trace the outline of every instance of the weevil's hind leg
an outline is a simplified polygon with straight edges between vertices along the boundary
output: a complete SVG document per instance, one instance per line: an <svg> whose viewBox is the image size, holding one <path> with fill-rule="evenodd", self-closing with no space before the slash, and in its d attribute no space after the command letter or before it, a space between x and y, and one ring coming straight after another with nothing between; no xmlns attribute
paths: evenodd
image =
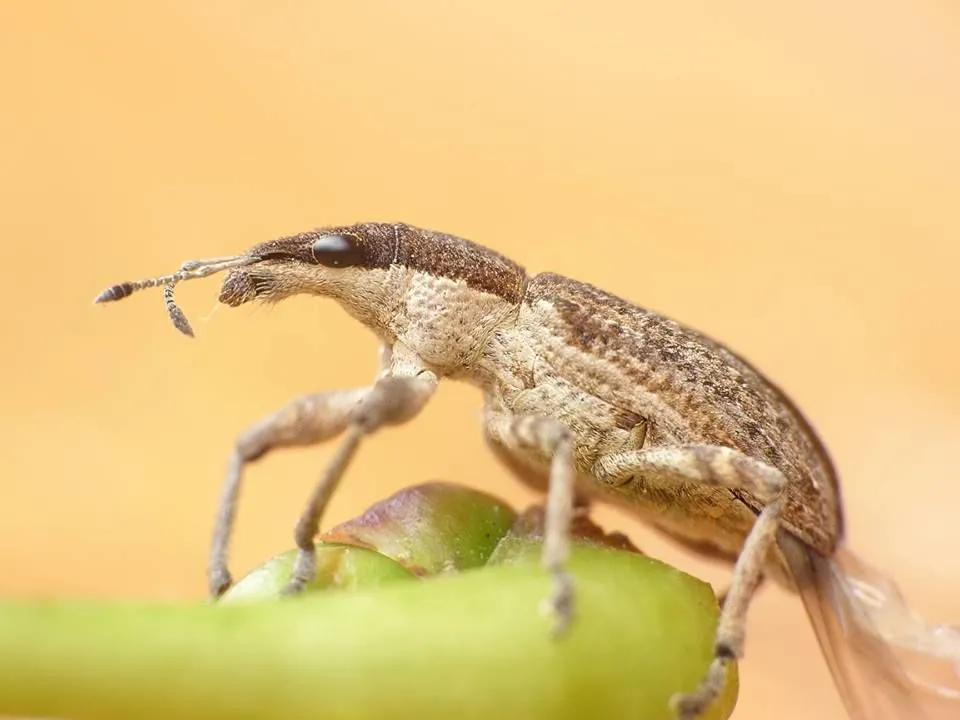
<svg viewBox="0 0 960 720"><path fill-rule="evenodd" d="M312 579L314 573L313 540L323 512L362 436L368 434L385 425L402 423L416 415L433 393L438 381L434 373L424 372L414 376L382 376L373 386L314 394L297 399L252 426L238 437L221 494L213 537L208 571L211 595L218 598L232 583L228 567L229 548L245 466L275 449L283 447L307 446L320 443L348 431L347 436L317 485L297 526L295 537L299 550L290 590L297 590Z"/></svg>
<svg viewBox="0 0 960 720"><path fill-rule="evenodd" d="M717 594L718 602L721 608L725 607L731 588L728 584L726 588ZM765 583L767 579L766 575L761 575L757 583L754 593L760 589Z"/></svg>
<svg viewBox="0 0 960 720"><path fill-rule="evenodd" d="M576 495L572 438L566 426L552 418L544 416L515 417L509 414L489 413L484 421L487 440L500 459L526 482L535 487L542 487L541 474L518 463L514 456L538 456L549 462L542 565L551 575L554 587L551 596L545 601L544 609L554 617L553 633L559 636L568 628L574 614L574 583L565 566L570 553L570 530L574 512L585 507L585 500Z"/></svg>
<svg viewBox="0 0 960 720"><path fill-rule="evenodd" d="M628 451L604 456L595 465L594 474L601 482L620 487L637 476L651 483L662 484L696 483L748 490L765 505L756 520L744 543L734 567L733 575L721 612L715 641L714 658L701 685L692 692L674 696L670 703L680 718L692 720L706 711L722 691L725 684L727 667L732 660L742 657L747 610L751 599L760 581L769 551L774 542L784 500L783 488L787 480L778 470L725 447L703 446L687 446Z"/></svg>

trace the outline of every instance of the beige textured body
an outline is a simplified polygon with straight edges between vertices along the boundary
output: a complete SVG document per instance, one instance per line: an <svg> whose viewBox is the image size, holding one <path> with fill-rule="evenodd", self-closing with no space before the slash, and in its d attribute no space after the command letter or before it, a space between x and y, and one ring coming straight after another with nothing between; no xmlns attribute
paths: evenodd
<svg viewBox="0 0 960 720"><path fill-rule="evenodd" d="M781 524L805 543L827 556L834 551L841 533L842 519L836 479L828 457L806 421L772 384L729 351L697 333L593 287L551 273L533 277L513 314L493 335L476 367L471 368L469 378L485 391L489 442L530 482L544 487L551 461L496 433L504 425L491 421L499 415L548 414L562 421L573 433L579 493L621 505L682 542L732 559L737 556L763 505L747 491L677 481L669 476L645 475L615 486L597 483L595 469L616 452L663 446L718 445L732 448L781 470L789 480ZM769 572L781 582L791 585L780 558L771 556Z"/></svg>

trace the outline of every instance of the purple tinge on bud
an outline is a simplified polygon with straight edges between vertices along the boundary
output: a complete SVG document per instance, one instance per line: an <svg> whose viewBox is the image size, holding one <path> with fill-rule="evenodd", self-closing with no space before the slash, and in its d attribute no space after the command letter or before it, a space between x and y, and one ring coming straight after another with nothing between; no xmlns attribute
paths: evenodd
<svg viewBox="0 0 960 720"><path fill-rule="evenodd" d="M218 301L233 308L256 298L257 292L255 284L250 275L242 270L234 270L229 273L222 285Z"/></svg>

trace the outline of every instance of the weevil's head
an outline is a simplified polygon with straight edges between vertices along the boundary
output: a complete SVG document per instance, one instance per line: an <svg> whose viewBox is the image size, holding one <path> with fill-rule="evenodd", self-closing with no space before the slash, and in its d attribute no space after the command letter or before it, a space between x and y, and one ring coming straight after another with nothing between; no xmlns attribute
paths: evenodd
<svg viewBox="0 0 960 720"><path fill-rule="evenodd" d="M231 269L220 288L219 301L233 307L254 301L273 303L297 294L310 294L330 297L338 301L350 312L369 324L376 324L395 302L399 276L392 271L398 232L393 225L372 223L339 227L326 227L261 243L244 252L247 263Z"/></svg>

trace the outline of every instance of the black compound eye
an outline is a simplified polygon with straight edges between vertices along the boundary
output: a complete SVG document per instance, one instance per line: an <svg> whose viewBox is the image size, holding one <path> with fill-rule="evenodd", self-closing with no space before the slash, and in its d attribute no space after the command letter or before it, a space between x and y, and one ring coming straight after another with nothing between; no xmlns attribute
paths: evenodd
<svg viewBox="0 0 960 720"><path fill-rule="evenodd" d="M330 234L317 237L311 245L311 253L315 262L328 267L341 268L360 264L363 260L363 254L359 239L352 235Z"/></svg>

